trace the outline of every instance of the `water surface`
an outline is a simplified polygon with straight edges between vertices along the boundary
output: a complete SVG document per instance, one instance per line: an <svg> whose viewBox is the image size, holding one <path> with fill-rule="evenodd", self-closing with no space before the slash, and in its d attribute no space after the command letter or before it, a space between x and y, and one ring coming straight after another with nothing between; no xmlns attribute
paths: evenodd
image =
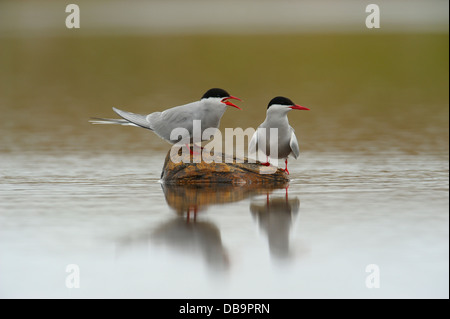
<svg viewBox="0 0 450 319"><path fill-rule="evenodd" d="M400 157L331 155L307 153L292 168L292 180L288 189L241 188L197 189L163 187L158 180L162 153L151 156L35 156L32 163L20 155L2 156L2 191L1 239L2 297L136 297L165 298L252 297L256 298L363 297L445 297L448 285L448 166L444 157L404 155ZM381 288L368 290L365 285L366 275L365 266L376 263L381 269ZM69 264L79 264L81 275L80 289L65 288L65 267ZM194 221L194 206L198 212Z"/></svg>

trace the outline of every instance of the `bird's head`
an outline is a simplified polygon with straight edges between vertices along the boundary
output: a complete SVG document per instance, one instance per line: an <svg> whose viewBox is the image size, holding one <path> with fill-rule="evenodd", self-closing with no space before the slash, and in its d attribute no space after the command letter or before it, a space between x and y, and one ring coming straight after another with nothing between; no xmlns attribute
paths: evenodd
<svg viewBox="0 0 450 319"><path fill-rule="evenodd" d="M267 108L267 112L275 112L285 114L290 111L293 110L309 110L311 109L296 104L291 100L288 98L280 96L277 96L270 101Z"/></svg>
<svg viewBox="0 0 450 319"><path fill-rule="evenodd" d="M228 100L232 99L240 101L242 100L238 98L230 95L229 93L222 89L218 88L213 88L209 90L203 95L201 100L206 100L219 103L221 105L232 106L240 110L242 109Z"/></svg>

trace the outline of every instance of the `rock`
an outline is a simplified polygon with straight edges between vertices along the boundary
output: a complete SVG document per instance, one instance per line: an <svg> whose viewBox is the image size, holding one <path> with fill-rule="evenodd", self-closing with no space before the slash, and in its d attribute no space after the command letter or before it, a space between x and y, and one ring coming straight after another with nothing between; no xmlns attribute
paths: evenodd
<svg viewBox="0 0 450 319"><path fill-rule="evenodd" d="M192 154L182 154L180 149L178 154L180 161L175 164L171 159L169 150L165 160L161 177L162 182L166 184L175 184L179 185L192 184L227 183L235 185L258 184L285 185L290 179L284 170L271 166L264 166L260 162L252 163L248 163L248 158L239 159L227 157L223 154L215 156L208 154L200 156L200 154L190 155Z"/></svg>

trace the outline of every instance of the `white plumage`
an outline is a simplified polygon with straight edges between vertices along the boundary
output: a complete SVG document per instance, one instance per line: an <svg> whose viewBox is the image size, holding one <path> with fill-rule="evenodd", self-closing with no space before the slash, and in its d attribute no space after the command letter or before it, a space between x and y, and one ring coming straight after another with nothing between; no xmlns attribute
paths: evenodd
<svg viewBox="0 0 450 319"><path fill-rule="evenodd" d="M292 110L309 110L308 108L297 105L287 98L278 96L271 100L268 107L265 121L258 127L249 144L249 154L263 153L266 157L266 161L263 165L270 165L268 159L269 158L285 159L285 171L289 174L287 167L287 160L289 156L298 157L300 153L298 141L296 137L294 129L289 125L287 113ZM274 133L278 136L275 138L270 136Z"/></svg>

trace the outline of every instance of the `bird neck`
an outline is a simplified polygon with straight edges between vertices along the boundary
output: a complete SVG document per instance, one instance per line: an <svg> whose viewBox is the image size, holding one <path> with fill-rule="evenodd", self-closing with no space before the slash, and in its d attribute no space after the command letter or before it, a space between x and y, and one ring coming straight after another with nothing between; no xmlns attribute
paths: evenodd
<svg viewBox="0 0 450 319"><path fill-rule="evenodd" d="M289 123L287 115L288 111L284 112L279 110L272 111L271 112L270 107L268 111L267 110L266 121L270 121L270 123L272 123L278 126L284 126L289 125Z"/></svg>
<svg viewBox="0 0 450 319"><path fill-rule="evenodd" d="M227 106L225 104L221 103L217 103L207 100L209 99L204 99L206 100L203 100L203 107L206 112L210 112L219 115L217 116L222 116L226 110Z"/></svg>

